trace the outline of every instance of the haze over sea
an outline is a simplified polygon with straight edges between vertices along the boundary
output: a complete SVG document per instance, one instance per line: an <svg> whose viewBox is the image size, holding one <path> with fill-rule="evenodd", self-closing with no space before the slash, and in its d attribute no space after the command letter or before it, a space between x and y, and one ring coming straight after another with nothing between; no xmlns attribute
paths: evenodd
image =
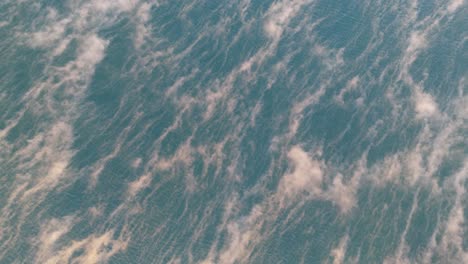
<svg viewBox="0 0 468 264"><path fill-rule="evenodd" d="M25 263L53 264L72 263L146 264L151 263L268 263L468 263L468 1L462 0L68 0L0 0L0 264Z"/></svg>

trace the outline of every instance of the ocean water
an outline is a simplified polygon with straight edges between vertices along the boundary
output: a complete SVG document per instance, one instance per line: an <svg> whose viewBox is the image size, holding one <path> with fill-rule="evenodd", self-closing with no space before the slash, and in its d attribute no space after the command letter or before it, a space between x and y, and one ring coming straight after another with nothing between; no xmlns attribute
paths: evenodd
<svg viewBox="0 0 468 264"><path fill-rule="evenodd" d="M468 121L468 2L464 0L186 0L0 0L0 263L110 263L114 264L181 263L468 263Z"/></svg>

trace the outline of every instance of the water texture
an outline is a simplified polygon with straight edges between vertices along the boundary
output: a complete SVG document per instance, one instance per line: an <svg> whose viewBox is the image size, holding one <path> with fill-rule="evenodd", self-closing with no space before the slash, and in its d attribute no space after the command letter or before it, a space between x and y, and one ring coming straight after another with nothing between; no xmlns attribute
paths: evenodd
<svg viewBox="0 0 468 264"><path fill-rule="evenodd" d="M468 263L468 121L468 2L464 0L190 0L0 0L0 263L109 263L113 264L182 263Z"/></svg>

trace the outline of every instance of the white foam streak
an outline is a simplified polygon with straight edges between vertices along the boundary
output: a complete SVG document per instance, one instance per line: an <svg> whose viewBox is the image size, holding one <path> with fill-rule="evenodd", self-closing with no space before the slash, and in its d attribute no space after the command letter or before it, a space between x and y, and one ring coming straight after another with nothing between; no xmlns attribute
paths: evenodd
<svg viewBox="0 0 468 264"><path fill-rule="evenodd" d="M425 118L434 116L438 115L439 112L437 103L435 101L431 95L427 93L422 92L418 87L414 91L414 99L415 109L417 116L417 118Z"/></svg>
<svg viewBox="0 0 468 264"><path fill-rule="evenodd" d="M121 12L127 12L131 10L135 7L138 2L138 0L95 0L89 3L89 4L92 9L101 12L107 12L113 10L117 10Z"/></svg>
<svg viewBox="0 0 468 264"><path fill-rule="evenodd" d="M249 255L253 250L253 246L262 238L257 228L261 225L264 215L263 210L265 209L260 205L256 205L251 211L249 215L239 221L228 223L227 230L229 234L229 243L222 251L219 257L220 264L229 264L247 261Z"/></svg>
<svg viewBox="0 0 468 264"><path fill-rule="evenodd" d="M294 196L302 192L307 192L313 194L321 194L321 187L323 179L323 167L324 165L317 161L310 158L308 154L298 146L294 146L288 153L288 157L293 164L294 168L292 172L285 175L280 182L279 192L289 197Z"/></svg>
<svg viewBox="0 0 468 264"><path fill-rule="evenodd" d="M27 178L22 175L18 175L18 180L23 181L23 179L30 179L34 182L30 188L23 194L23 199L30 198L30 196L45 190L50 190L56 187L66 176L65 172L72 154L69 150L73 139L72 128L67 124L63 122L58 122L50 128L50 132L44 135L39 134L22 149L16 153L17 158L23 161L22 168L29 171ZM33 172L33 168L39 165L42 169L37 171L35 175L28 175Z"/></svg>
<svg viewBox="0 0 468 264"><path fill-rule="evenodd" d="M448 218L444 221L440 221L435 230L422 256L422 263L427 263L431 262L433 256L436 255L441 258L449 260L455 263L466 263L468 260L468 251L464 248L463 241L466 236L465 228L466 222L464 211L463 199L466 194L465 184L467 179L468 171L468 160L465 159L462 167L456 174L451 177L449 185L455 190L455 198L453 206L450 211Z"/></svg>
<svg viewBox="0 0 468 264"><path fill-rule="evenodd" d="M90 183L91 187L95 187L101 174L108 162L116 157L120 151L122 142L117 142L116 146L115 147L112 151L112 152L96 162L91 173L90 174Z"/></svg>
<svg viewBox="0 0 468 264"><path fill-rule="evenodd" d="M319 102L321 98L325 93L328 83L320 85L319 89L312 94L307 96L303 99L293 105L292 110L290 116L290 122L288 134L286 135L289 140L295 136L300 125L303 117L303 112L306 108L311 107Z"/></svg>
<svg viewBox="0 0 468 264"><path fill-rule="evenodd" d="M333 264L340 264L344 263L347 245L348 243L349 237L350 236L346 235L340 241L338 246L332 250L330 254L333 258Z"/></svg>
<svg viewBox="0 0 468 264"><path fill-rule="evenodd" d="M237 260L242 259L246 255L246 251L254 235L253 231L249 230L242 232L236 223L231 223L228 227L228 231L230 235L229 247L224 250L220 256L220 263L227 264L236 263Z"/></svg>
<svg viewBox="0 0 468 264"><path fill-rule="evenodd" d="M137 49L141 48L144 44L145 40L149 35L151 30L151 26L147 25L151 16L150 12L152 5L151 3L142 3L138 8L136 14L136 20L137 20L135 37L134 40L134 44Z"/></svg>
<svg viewBox="0 0 468 264"><path fill-rule="evenodd" d="M457 10L466 3L465 2L464 0L452 0L449 4L447 8L448 12L451 13L455 12Z"/></svg>
<svg viewBox="0 0 468 264"><path fill-rule="evenodd" d="M451 246L455 247L455 253L459 259L464 262L468 261L468 251L464 250L463 242L465 235L464 225L465 223L465 217L463 201L463 197L466 193L465 185L468 177L468 159L465 158L463 166L457 173L454 177L453 186L456 192L455 204L450 213L448 219L446 223L445 230L440 247L445 254L451 254Z"/></svg>
<svg viewBox="0 0 468 264"><path fill-rule="evenodd" d="M53 255L56 249L61 238L69 232L73 225L74 217L70 216L61 219L53 219L49 220L46 224L42 225L39 235L36 242L38 245L38 251L36 255L36 260L43 263Z"/></svg>
<svg viewBox="0 0 468 264"><path fill-rule="evenodd" d="M192 164L193 160L193 151L190 145L190 139L188 139L185 143L178 148L176 152L171 158L167 159L161 159L160 158L155 167L161 170L169 170L175 168L177 162L179 162L183 163L187 165Z"/></svg>
<svg viewBox="0 0 468 264"><path fill-rule="evenodd" d="M50 47L56 44L58 40L63 39L65 34L66 28L71 21L70 19L65 19L47 26L43 31L36 32L31 34L30 43L32 47L42 47L40 48Z"/></svg>
<svg viewBox="0 0 468 264"><path fill-rule="evenodd" d="M341 212L345 214L349 212L356 204L356 200L355 196L360 182L361 177L366 171L364 160L361 160L355 168L355 170L351 177L347 179L340 173L335 176L329 184L325 184L325 179L331 176L327 172L328 168L323 162L313 158L299 146L294 146L288 153L288 157L292 163L293 171L284 175L279 184L275 199L276 198L281 205L288 201L294 201L299 195L303 194L308 199L317 199L330 201L337 205ZM321 153L319 151L312 155L316 158L320 158Z"/></svg>
<svg viewBox="0 0 468 264"><path fill-rule="evenodd" d="M295 0L293 1L280 1L276 2L267 10L263 28L265 32L272 40L268 45L262 48L252 56L243 62L226 77L224 81L215 83L219 87L215 90L208 90L205 95L205 99L202 103L206 106L206 110L204 114L204 120L208 120L213 116L215 108L219 102L226 99L232 89L234 83L241 74L246 74L249 78L253 66L262 64L266 58L272 55L276 48L283 32L289 22L300 10L304 6L312 1L306 0ZM235 99L231 98L227 108L228 112L232 112L236 103ZM277 70L281 69L281 63L277 66ZM274 79L273 77L269 82L270 86Z"/></svg>
<svg viewBox="0 0 468 264"><path fill-rule="evenodd" d="M70 263L91 264L106 263L114 255L120 251L125 250L128 244L128 240L124 240L121 238L113 239L113 231L109 231L101 235L92 235L82 240L77 241L73 241L67 245L62 247L58 250L51 252L50 255L46 255L47 259L37 259L41 263L51 264L58 263Z"/></svg>
<svg viewBox="0 0 468 264"><path fill-rule="evenodd" d="M430 46L430 42L441 31L440 26L445 18L452 19L453 17L452 13L459 9L465 4L465 0L451 0L446 7L442 6L434 15L420 21L417 20L418 1L411 1L411 4L409 20L402 24L406 27L409 27L409 32L405 33L407 36L407 45L401 60L401 70L399 79L404 81L412 90L412 99L417 119L431 119L440 117L439 107L434 97L425 90L422 83L415 82L410 71L411 67L418 57L420 53L424 51Z"/></svg>
<svg viewBox="0 0 468 264"><path fill-rule="evenodd" d="M46 120L34 120L34 133L28 138L24 136L15 144L19 147L13 154L11 162L18 164L15 169L16 177L7 200L14 201L2 209L2 213L16 216L19 222L11 223L9 217L0 219L0 226L10 225L20 231L25 218L36 208L41 204L50 192L73 182L74 179L70 177L72 171L69 167L73 154L72 146L74 138L72 124L76 115L76 109L94 73L96 67L103 59L109 42L98 36L97 32L102 22L115 20L115 14L105 9L104 1L95 1L76 6L70 5L70 13L64 14L66 18L60 18L56 10L51 9L44 27L36 32L24 33L19 35L30 37L28 43L34 48L48 48L51 59L63 53L71 41L75 39L78 46L76 52L76 57L63 66L46 65L44 72L46 78L35 84L26 95L22 98L25 105L24 109L35 118L39 116L47 116ZM71 227L73 221L67 218L59 220L54 220L44 225L38 239L40 244L37 255L38 263L64 263L69 262L61 257L51 257L55 253L59 242ZM111 237L106 235L102 237L90 238L81 242L86 253L82 256L83 260L88 263L99 262L107 259L110 253L95 251L92 247L100 243L113 243ZM132 1L107 1L107 3L117 9L128 10L133 6ZM1 132L1 137L7 134L12 127L9 126ZM56 99L58 93L63 94L64 98ZM15 119L10 125L15 126L19 123ZM18 205L14 214L11 208ZM19 119L24 117L22 111L19 115ZM90 14L97 15L91 20ZM73 249L69 256L72 257ZM80 16L87 13L85 17Z"/></svg>
<svg viewBox="0 0 468 264"><path fill-rule="evenodd" d="M75 62L78 69L83 70L88 70L87 73L89 73L94 70L95 65L99 63L103 59L105 50L109 42L100 38L95 34L91 34L84 39L82 44L80 48L80 54Z"/></svg>
<svg viewBox="0 0 468 264"><path fill-rule="evenodd" d="M301 8L303 6L310 2L306 0L295 0L291 1L279 1L275 3L271 6L267 12L267 18L264 24L264 29L268 36L277 41L280 39L282 34L289 22L298 12Z"/></svg>
<svg viewBox="0 0 468 264"><path fill-rule="evenodd" d="M150 185L152 179L151 174L148 173L143 175L136 180L130 183L129 182L128 191L130 197L133 197L139 193L137 192L139 192Z"/></svg>
<svg viewBox="0 0 468 264"><path fill-rule="evenodd" d="M349 212L352 208L356 206L356 194L359 181L359 177L353 178L350 183L346 184L344 181L343 176L340 174L333 179L332 185L326 194L325 198L336 203L340 207L341 212L345 213Z"/></svg>
<svg viewBox="0 0 468 264"><path fill-rule="evenodd" d="M354 90L358 87L360 80L359 76L355 76L350 80L348 81L346 85L335 98L336 101L342 105L344 104L344 96L348 93Z"/></svg>

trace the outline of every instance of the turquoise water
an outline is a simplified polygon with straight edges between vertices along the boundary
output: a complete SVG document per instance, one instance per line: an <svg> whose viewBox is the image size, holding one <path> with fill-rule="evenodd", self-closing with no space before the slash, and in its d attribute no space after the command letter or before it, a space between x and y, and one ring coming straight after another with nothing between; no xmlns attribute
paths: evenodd
<svg viewBox="0 0 468 264"><path fill-rule="evenodd" d="M0 263L397 263L468 263L467 185L468 171L468 84L468 4L465 0L435 1L240 0L236 1L94 0L60 1L2 0L0 10Z"/></svg>

